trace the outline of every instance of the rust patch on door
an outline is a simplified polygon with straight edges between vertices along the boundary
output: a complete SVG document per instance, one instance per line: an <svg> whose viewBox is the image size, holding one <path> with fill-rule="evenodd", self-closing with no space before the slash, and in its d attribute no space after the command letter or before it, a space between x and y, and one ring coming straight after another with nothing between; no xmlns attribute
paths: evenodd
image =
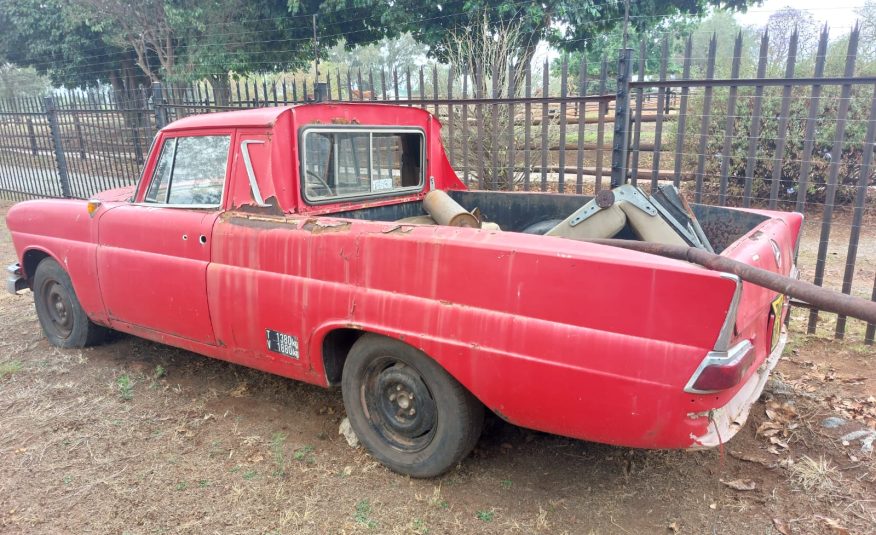
<svg viewBox="0 0 876 535"><path fill-rule="evenodd" d="M411 232L415 227L411 225L396 225L388 229L382 231L383 234L407 234Z"/></svg>
<svg viewBox="0 0 876 535"><path fill-rule="evenodd" d="M295 225L297 221L279 216L257 215L238 212L227 212L220 215L220 219L227 222L232 225L256 229L270 229L277 228L284 225Z"/></svg>
<svg viewBox="0 0 876 535"><path fill-rule="evenodd" d="M333 221L323 221L316 219L307 219L301 227L301 229L309 232L312 234L316 234L332 232L343 232L349 230L351 226L351 222Z"/></svg>
<svg viewBox="0 0 876 535"><path fill-rule="evenodd" d="M250 202L248 202L233 206L232 209L246 214L263 215L272 215L282 217L284 213L279 204L275 196L271 196L264 200L267 206L261 206L257 205L255 199L250 198Z"/></svg>

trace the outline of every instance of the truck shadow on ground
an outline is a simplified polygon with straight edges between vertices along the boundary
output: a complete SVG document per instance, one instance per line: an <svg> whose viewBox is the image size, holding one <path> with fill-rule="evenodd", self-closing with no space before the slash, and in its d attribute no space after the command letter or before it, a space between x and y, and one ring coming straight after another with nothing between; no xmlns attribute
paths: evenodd
<svg viewBox="0 0 876 535"><path fill-rule="evenodd" d="M417 481L388 471L360 448L351 448L337 431L345 412L339 388L328 390L118 333L103 345L83 350L53 349L42 337L29 304L12 297L2 315L10 326L8 336L22 369L2 383L5 431L0 431L0 449L17 453L4 474L19 492L16 503L32 503L44 498L47 505L31 506L34 515L57 519L66 514L71 495L77 501L80 518L64 517L72 533L85 518L102 517L108 530L144 520L158 503L165 513L152 521L173 531L188 510L202 510L233 495L235 503L204 515L202 527L234 524L241 515L260 510L260 526L270 526L294 503L288 522L310 532L354 531L362 522L376 522L385 531L406 532L404 525L432 525L430 533L511 532L627 533L688 532L761 532L777 518L798 518L813 507L824 517L841 502L831 496L801 500L775 456L766 453L765 439L754 434L764 415L763 401L755 405L752 422L720 451L672 451L638 450L585 442L523 429L491 416L473 453L442 477ZM822 450L801 449L806 441L818 449L817 437L807 433L794 454L818 458ZM721 482L753 482L755 490L740 492ZM824 522L809 514L806 526L817 532ZM120 506L133 491L141 503ZM44 453L30 457L33 443ZM368 503L371 516L362 521Z"/></svg>
<svg viewBox="0 0 876 535"><path fill-rule="evenodd" d="M363 450L350 448L337 430L345 413L340 388L326 389L115 332L109 341L93 351L94 360L129 370L144 379L161 369L165 387L182 391L188 398L203 399L204 410L212 414L233 414L248 427L242 434L256 435L274 427L294 431L306 442L309 438L338 463L362 462ZM582 489L612 485L626 486L631 476L648 473L661 480L687 472L678 462L695 467L719 463L718 451L665 451L633 449L577 440L518 427L487 411L483 433L472 454L450 472L430 481L454 484L484 477L499 479L499 487L511 485L542 488L558 485L570 490L569 475L574 474L574 483ZM389 477L407 479L379 466Z"/></svg>

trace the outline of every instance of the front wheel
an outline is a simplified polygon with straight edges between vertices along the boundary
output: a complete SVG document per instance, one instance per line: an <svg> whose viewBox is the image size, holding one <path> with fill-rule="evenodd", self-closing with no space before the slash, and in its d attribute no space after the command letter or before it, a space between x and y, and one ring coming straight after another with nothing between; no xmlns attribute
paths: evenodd
<svg viewBox="0 0 876 535"><path fill-rule="evenodd" d="M95 344L103 340L106 333L106 329L91 322L82 308L75 293L69 276L53 258L45 258L38 265L34 273L33 291L37 315L42 328L49 342L56 346L66 348L77 348Z"/></svg>
<svg viewBox="0 0 876 535"><path fill-rule="evenodd" d="M367 333L354 344L345 362L342 378L342 389L345 407L352 427L362 443L373 456L394 471L415 477L434 477L447 471L471 452L481 434L484 412L482 404L432 359L400 341Z"/></svg>

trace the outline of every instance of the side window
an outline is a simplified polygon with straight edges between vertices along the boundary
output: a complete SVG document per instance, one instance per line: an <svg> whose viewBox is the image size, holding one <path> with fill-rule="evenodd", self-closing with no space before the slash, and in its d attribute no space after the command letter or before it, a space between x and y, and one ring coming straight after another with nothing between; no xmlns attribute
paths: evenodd
<svg viewBox="0 0 876 535"><path fill-rule="evenodd" d="M221 202L226 173L227 159L230 146L230 136L193 136L167 139L164 143L145 201L152 203L186 205L218 206Z"/></svg>
<svg viewBox="0 0 876 535"><path fill-rule="evenodd" d="M145 200L148 202L166 202L168 190L176 147L176 138L166 139L163 145L161 151Z"/></svg>
<svg viewBox="0 0 876 535"><path fill-rule="evenodd" d="M303 147L303 181L305 198L310 201L326 201L335 198L382 195L389 195L423 186L424 141L422 132L414 131L360 130L321 128L305 130L301 138Z"/></svg>

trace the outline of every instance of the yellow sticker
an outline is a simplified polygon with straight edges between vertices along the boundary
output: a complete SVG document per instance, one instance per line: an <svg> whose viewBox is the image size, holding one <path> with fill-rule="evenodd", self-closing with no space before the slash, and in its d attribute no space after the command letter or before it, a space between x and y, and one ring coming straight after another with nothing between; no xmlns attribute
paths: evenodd
<svg viewBox="0 0 876 535"><path fill-rule="evenodd" d="M772 312L774 317L772 335L771 344L771 348L775 348L781 336L782 323L782 314L785 296L780 294L772 303Z"/></svg>

